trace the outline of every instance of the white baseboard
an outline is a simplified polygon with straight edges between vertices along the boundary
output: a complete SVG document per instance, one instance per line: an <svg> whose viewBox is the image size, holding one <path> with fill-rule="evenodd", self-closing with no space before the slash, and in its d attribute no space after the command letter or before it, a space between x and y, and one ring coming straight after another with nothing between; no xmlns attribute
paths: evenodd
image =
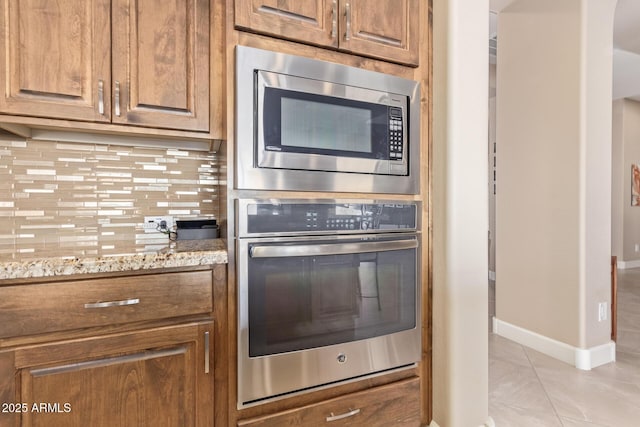
<svg viewBox="0 0 640 427"><path fill-rule="evenodd" d="M611 341L605 344L587 349L576 348L575 365L578 369L587 370L609 363L616 361L616 346L615 342Z"/></svg>
<svg viewBox="0 0 640 427"><path fill-rule="evenodd" d="M492 417L490 415L488 419L481 427L496 427L496 425Z"/></svg>
<svg viewBox="0 0 640 427"><path fill-rule="evenodd" d="M618 260L620 261L617 261L617 267L620 269L627 269L636 268L640 267L640 260L622 261Z"/></svg>
<svg viewBox="0 0 640 427"><path fill-rule="evenodd" d="M489 417L485 423L478 427L496 427L496 425L492 417ZM428 427L439 427L439 425L434 421L436 420L432 420L429 425Z"/></svg>
<svg viewBox="0 0 640 427"><path fill-rule="evenodd" d="M501 336L531 348L554 358L565 362L572 365L581 370L589 370L598 366L616 361L615 350L615 342L611 341L602 345L586 349L578 348L542 335L500 320L495 317L493 319L493 332Z"/></svg>

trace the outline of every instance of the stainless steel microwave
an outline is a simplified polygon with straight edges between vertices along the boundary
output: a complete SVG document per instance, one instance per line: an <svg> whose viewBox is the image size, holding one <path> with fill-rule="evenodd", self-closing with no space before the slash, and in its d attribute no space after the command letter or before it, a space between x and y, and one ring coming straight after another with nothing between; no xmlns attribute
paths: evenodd
<svg viewBox="0 0 640 427"><path fill-rule="evenodd" d="M236 187L240 189L275 190L291 190L411 194L419 193L420 135L420 85L415 81L349 66L242 46L236 47Z"/></svg>

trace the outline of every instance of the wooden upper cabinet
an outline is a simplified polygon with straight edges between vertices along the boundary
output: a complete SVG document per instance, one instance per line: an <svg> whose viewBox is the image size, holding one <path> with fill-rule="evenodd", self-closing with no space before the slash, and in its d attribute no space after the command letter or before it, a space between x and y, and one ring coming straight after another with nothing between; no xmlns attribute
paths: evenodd
<svg viewBox="0 0 640 427"><path fill-rule="evenodd" d="M410 65L418 65L419 26L420 0L235 0L235 23L237 27L288 39L339 49L357 54Z"/></svg>
<svg viewBox="0 0 640 427"><path fill-rule="evenodd" d="M188 131L208 132L210 127L210 0L0 0L0 53L6 66L0 66L0 84L6 88L4 97L0 97L0 113L37 117L123 124Z"/></svg>
<svg viewBox="0 0 640 427"><path fill-rule="evenodd" d="M361 53L376 57L413 65L418 65L419 21L419 0L356 0L345 1L345 12L342 16L341 28L343 28L342 37L340 44L341 48L356 53Z"/></svg>
<svg viewBox="0 0 640 427"><path fill-rule="evenodd" d="M338 47L338 39L337 35L338 27L338 0L235 0L235 22L236 26L259 32L309 43L324 46Z"/></svg>
<svg viewBox="0 0 640 427"><path fill-rule="evenodd" d="M0 74L0 83L5 90L0 99L0 111L13 114L96 121L110 121L109 109L110 67L110 0L71 0L61 1L39 0L0 0L1 9L0 18L0 54L6 67Z"/></svg>
<svg viewBox="0 0 640 427"><path fill-rule="evenodd" d="M166 128L209 131L209 0L113 0L113 79L112 86L113 108L113 122Z"/></svg>

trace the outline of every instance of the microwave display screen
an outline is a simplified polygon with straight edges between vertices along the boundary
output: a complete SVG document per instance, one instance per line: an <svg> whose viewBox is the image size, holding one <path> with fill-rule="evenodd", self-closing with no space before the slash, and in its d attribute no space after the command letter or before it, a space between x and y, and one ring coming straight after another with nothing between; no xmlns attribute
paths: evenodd
<svg viewBox="0 0 640 427"><path fill-rule="evenodd" d="M330 158L343 157L379 160L402 160L402 132L401 119L397 118L398 112L402 113L401 109L382 104L319 94L265 87L263 109L262 136L265 152L312 154Z"/></svg>
<svg viewBox="0 0 640 427"><path fill-rule="evenodd" d="M372 149L372 109L330 104L302 99L295 99L283 97L281 101L281 146L304 147L314 149L371 153Z"/></svg>

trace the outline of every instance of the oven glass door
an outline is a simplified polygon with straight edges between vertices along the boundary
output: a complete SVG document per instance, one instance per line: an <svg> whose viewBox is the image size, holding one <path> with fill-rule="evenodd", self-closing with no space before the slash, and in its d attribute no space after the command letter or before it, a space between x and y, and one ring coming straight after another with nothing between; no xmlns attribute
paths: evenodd
<svg viewBox="0 0 640 427"><path fill-rule="evenodd" d="M343 242L333 240L262 243L256 242L247 245L247 287L246 292L248 316L249 358L309 349L372 338L416 328L418 241L414 235L391 238L378 236Z"/></svg>

